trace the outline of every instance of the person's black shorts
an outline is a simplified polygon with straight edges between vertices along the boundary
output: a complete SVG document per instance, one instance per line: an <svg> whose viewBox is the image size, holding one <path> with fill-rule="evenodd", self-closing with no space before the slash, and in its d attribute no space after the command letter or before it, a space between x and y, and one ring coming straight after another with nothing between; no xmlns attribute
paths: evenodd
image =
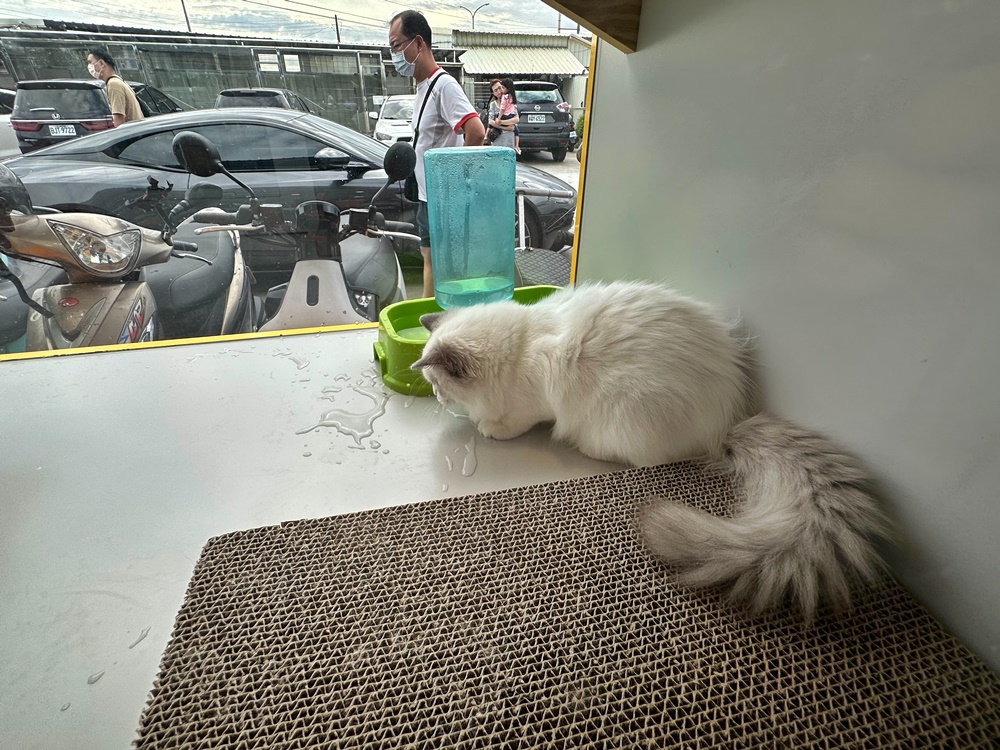
<svg viewBox="0 0 1000 750"><path fill-rule="evenodd" d="M430 248L430 240L428 214L427 205L427 201L419 201L416 216L417 233L420 237L420 246Z"/></svg>

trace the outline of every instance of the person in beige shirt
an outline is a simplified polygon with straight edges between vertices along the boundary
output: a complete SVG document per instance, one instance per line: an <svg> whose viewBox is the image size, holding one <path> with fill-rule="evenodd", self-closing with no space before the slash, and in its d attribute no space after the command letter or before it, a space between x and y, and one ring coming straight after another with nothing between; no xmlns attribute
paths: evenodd
<svg viewBox="0 0 1000 750"><path fill-rule="evenodd" d="M145 119L134 92L118 73L114 59L106 50L94 49L89 52L87 59L87 65L90 75L105 82L107 96L111 109L114 124L116 127L126 122Z"/></svg>

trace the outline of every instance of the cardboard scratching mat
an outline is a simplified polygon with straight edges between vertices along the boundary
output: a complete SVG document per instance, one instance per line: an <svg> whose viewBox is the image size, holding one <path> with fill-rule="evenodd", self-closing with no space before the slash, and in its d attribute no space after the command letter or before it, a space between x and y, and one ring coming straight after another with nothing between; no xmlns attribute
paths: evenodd
<svg viewBox="0 0 1000 750"><path fill-rule="evenodd" d="M638 546L632 526L636 506L650 495L664 495L722 513L736 500L725 482L684 463L232 533L209 540L197 565L138 731L138 748L877 748L997 748L1000 735L1000 682L895 583L863 597L851 616L840 621L825 615L811 631L784 615L753 622L726 608L715 596L688 593L671 584L669 574Z"/></svg>

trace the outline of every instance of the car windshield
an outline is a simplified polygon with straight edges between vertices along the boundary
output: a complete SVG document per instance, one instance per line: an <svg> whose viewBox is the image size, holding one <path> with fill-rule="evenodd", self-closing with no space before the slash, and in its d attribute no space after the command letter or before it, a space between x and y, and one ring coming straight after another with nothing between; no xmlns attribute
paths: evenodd
<svg viewBox="0 0 1000 750"><path fill-rule="evenodd" d="M105 95L101 89L86 87L88 88L72 88L52 89L46 88L18 90L13 114L15 118L28 119L35 117L49 119L46 113L53 110L59 114L62 119L85 119L103 117L109 115L110 111Z"/></svg>
<svg viewBox="0 0 1000 750"><path fill-rule="evenodd" d="M382 118L392 120L404 120L408 121L412 120L413 114L413 100L388 101L382 111Z"/></svg>
<svg viewBox="0 0 1000 750"><path fill-rule="evenodd" d="M556 89L534 90L516 89L516 94L518 103L533 103L546 102L559 103L561 100Z"/></svg>

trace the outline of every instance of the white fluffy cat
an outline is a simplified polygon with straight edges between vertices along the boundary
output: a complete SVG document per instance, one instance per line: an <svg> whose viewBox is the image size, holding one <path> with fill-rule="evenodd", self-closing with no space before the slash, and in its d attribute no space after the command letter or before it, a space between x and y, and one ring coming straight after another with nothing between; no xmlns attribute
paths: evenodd
<svg viewBox="0 0 1000 750"><path fill-rule="evenodd" d="M746 341L708 306L657 284L620 282L561 290L529 306L506 301L427 315L420 320L432 333L414 369L420 369L442 403L461 403L484 436L499 439L515 438L540 422L553 422L553 435L594 458L643 466L698 458L735 474L747 497L734 518L718 517L686 505L661 499L645 509L638 522L645 543L653 553L677 568L681 583L693 588L727 586L730 598L756 614L775 608L791 597L808 624L823 600L842 610L849 607L853 582L878 580L882 565L871 539L888 534L888 525L867 490L869 478L860 463L817 434L763 413L750 417L752 397Z"/></svg>

